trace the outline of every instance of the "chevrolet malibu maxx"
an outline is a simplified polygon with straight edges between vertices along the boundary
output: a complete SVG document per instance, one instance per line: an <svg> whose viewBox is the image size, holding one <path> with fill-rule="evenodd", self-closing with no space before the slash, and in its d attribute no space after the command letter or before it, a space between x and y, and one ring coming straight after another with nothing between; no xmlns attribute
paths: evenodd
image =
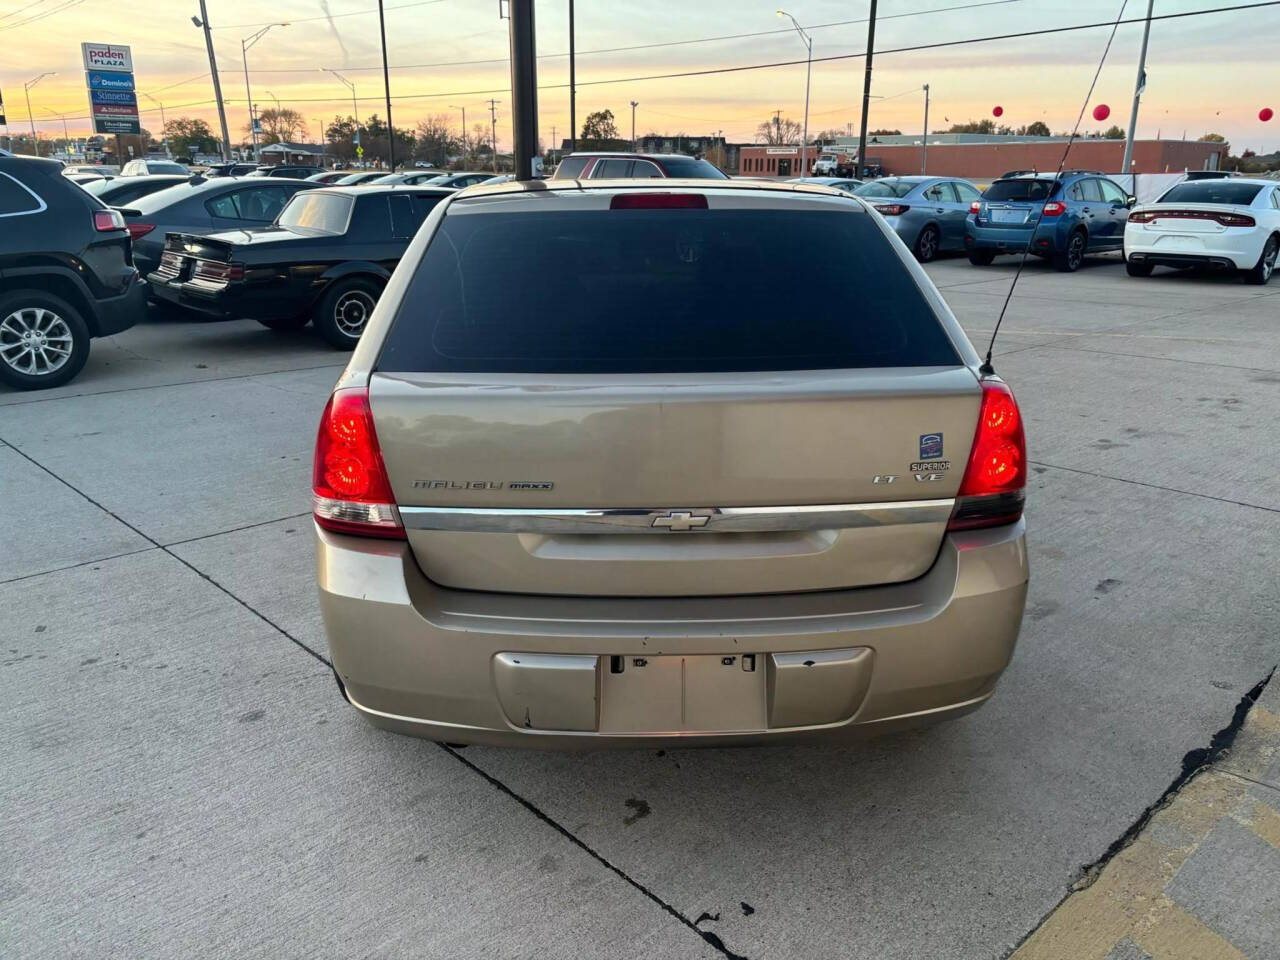
<svg viewBox="0 0 1280 960"><path fill-rule="evenodd" d="M1009 386L981 370L978 356L926 274L866 202L818 186L724 181L508 183L459 192L436 205L401 261L321 416L313 488L320 600L338 685L352 706L376 726L450 742L559 747L669 743L714 744L848 738L956 718L985 704L1013 655L1029 583L1023 509L1027 464L1021 415ZM815 242L839 256L810 257Z"/></svg>

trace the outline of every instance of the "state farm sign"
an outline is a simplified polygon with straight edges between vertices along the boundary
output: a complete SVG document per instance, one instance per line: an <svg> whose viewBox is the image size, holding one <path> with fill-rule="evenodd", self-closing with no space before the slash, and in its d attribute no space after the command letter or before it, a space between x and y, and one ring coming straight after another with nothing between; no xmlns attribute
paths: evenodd
<svg viewBox="0 0 1280 960"><path fill-rule="evenodd" d="M130 46L94 43L82 43L82 50L85 70L91 70L133 72Z"/></svg>

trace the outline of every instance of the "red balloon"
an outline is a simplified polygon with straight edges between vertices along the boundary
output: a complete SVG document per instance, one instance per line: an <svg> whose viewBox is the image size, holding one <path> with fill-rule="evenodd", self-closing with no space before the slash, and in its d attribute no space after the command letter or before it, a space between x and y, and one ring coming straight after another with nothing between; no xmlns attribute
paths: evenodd
<svg viewBox="0 0 1280 960"><path fill-rule="evenodd" d="M1110 109L1108 105L1104 104L1099 104L1094 109L1092 114L1095 120L1099 121L1103 121L1109 117L1110 113Z"/></svg>
<svg viewBox="0 0 1280 960"><path fill-rule="evenodd" d="M993 116L998 118L1002 116L1004 111L1002 106L997 105L993 108L992 112Z"/></svg>
<svg viewBox="0 0 1280 960"><path fill-rule="evenodd" d="M1265 107L1258 113L1259 119L1263 122L1268 122L1274 117L1274 111L1269 107Z"/></svg>

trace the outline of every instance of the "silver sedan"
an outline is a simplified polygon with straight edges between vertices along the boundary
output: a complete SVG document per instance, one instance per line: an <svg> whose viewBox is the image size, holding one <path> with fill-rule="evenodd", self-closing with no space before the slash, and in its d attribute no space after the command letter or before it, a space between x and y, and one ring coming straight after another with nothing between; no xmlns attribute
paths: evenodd
<svg viewBox="0 0 1280 960"><path fill-rule="evenodd" d="M964 250L965 222L972 202L979 199L980 191L972 184L962 179L921 176L885 177L854 188L853 193L872 204L921 262L930 262L943 250Z"/></svg>

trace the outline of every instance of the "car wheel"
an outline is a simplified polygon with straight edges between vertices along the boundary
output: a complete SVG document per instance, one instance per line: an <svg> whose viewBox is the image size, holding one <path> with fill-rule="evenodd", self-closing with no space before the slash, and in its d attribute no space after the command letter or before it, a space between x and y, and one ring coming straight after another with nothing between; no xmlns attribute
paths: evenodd
<svg viewBox="0 0 1280 960"><path fill-rule="evenodd" d="M973 249L968 252L968 258L971 264L978 266L987 266L993 263L995 256L994 251L983 249Z"/></svg>
<svg viewBox="0 0 1280 960"><path fill-rule="evenodd" d="M1261 285L1268 283L1275 269L1277 258L1280 253L1280 237L1272 235L1265 244L1257 264L1251 269L1244 272L1244 279L1245 283Z"/></svg>
<svg viewBox="0 0 1280 960"><path fill-rule="evenodd" d="M1150 277L1153 271L1153 265L1149 263L1142 263L1126 260L1126 267L1127 274L1132 277Z"/></svg>
<svg viewBox="0 0 1280 960"><path fill-rule="evenodd" d="M936 227L928 225L920 233L915 243L914 252L917 260L922 263L932 262L937 256L940 240L940 236Z"/></svg>
<svg viewBox="0 0 1280 960"><path fill-rule="evenodd" d="M353 350L366 326L381 292L380 288L368 280L353 278L335 282L321 299L314 313L314 322L317 330L327 341L338 349Z"/></svg>
<svg viewBox="0 0 1280 960"><path fill-rule="evenodd" d="M1053 260L1055 267L1062 272L1074 272L1079 269L1083 261L1087 242L1085 233L1080 230L1076 230L1069 236L1066 247L1063 251L1054 254Z"/></svg>
<svg viewBox="0 0 1280 960"><path fill-rule="evenodd" d="M80 372L88 358L90 339L87 325L77 311L66 301L39 290L21 290L0 297L0 381L22 390L53 388L69 382Z"/></svg>
<svg viewBox="0 0 1280 960"><path fill-rule="evenodd" d="M313 319L309 314L303 314L299 316L267 319L258 318L257 322L269 329L279 331L298 331Z"/></svg>

